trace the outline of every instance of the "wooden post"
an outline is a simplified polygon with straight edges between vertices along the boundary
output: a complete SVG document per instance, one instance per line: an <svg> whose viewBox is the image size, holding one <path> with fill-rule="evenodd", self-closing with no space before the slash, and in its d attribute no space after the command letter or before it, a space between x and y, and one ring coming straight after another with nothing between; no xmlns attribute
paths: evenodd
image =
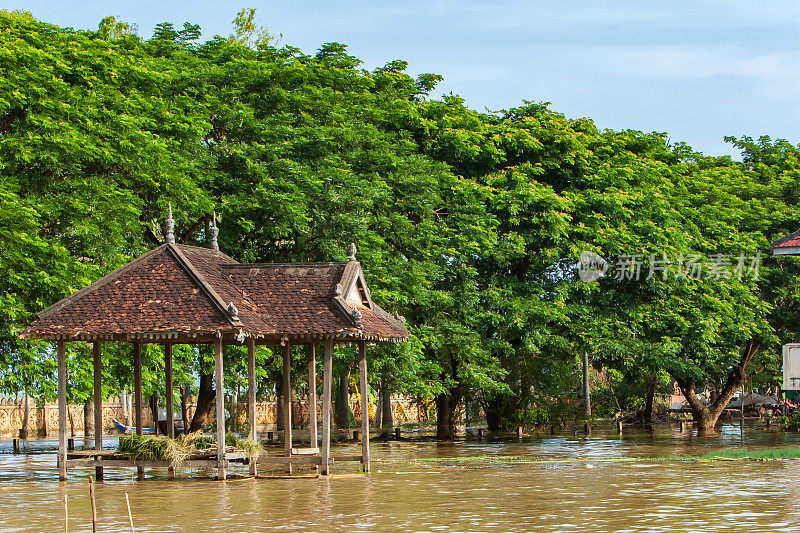
<svg viewBox="0 0 800 533"><path fill-rule="evenodd" d="M255 341L253 337L248 337L247 342L248 364L248 418L250 430L249 438L257 443L258 436L256 414L256 380L255 357ZM249 467L250 474L255 476L257 473L257 462L251 459Z"/></svg>
<svg viewBox="0 0 800 533"><path fill-rule="evenodd" d="M103 421L102 412L102 402L103 398L101 381L102 377L101 342L96 340L93 343L93 374L94 396L94 430L95 450L98 451L102 450ZM103 467L97 466L95 469L95 476L98 481L103 481Z"/></svg>
<svg viewBox="0 0 800 533"><path fill-rule="evenodd" d="M165 354L165 377L166 399L167 437L175 439L174 418L174 406L173 377L173 363L172 344L165 344L164 348ZM175 470L174 467L168 467L168 479L174 479Z"/></svg>
<svg viewBox="0 0 800 533"><path fill-rule="evenodd" d="M218 455L217 459L218 469L218 480L226 480L225 430L224 403L224 377L222 347L222 343L221 338L216 338L214 342L216 385L216 402L215 409L216 413L217 435L217 443Z"/></svg>
<svg viewBox="0 0 800 533"><path fill-rule="evenodd" d="M312 448L318 447L317 407L316 380L316 369L315 346L313 343L308 346L308 385L309 389L308 400L309 424L310 443Z"/></svg>
<svg viewBox="0 0 800 533"><path fill-rule="evenodd" d="M400 427L396 427L394 431L395 431L395 438L396 440L400 440L401 436L401 429Z"/></svg>
<svg viewBox="0 0 800 533"><path fill-rule="evenodd" d="M333 340L326 340L324 346L323 383L322 425L323 423L321 450L321 460L322 458L321 472L324 476L329 474L330 444L331 415L332 364Z"/></svg>
<svg viewBox="0 0 800 533"><path fill-rule="evenodd" d="M66 441L67 408L66 389L66 373L65 344L65 340L57 340L57 347L58 385L58 415L59 427L58 431L59 437L58 462L59 474L59 480L67 480L66 455L67 450Z"/></svg>
<svg viewBox="0 0 800 533"><path fill-rule="evenodd" d="M20 440L17 438L13 438L12 441L13 453L15 453L15 454L20 452Z"/></svg>
<svg viewBox="0 0 800 533"><path fill-rule="evenodd" d="M133 346L134 374L134 418L136 426L136 435L142 435L143 431L142 408L142 384L141 361L141 344L134 341ZM137 480L144 480L144 467L137 467Z"/></svg>
<svg viewBox="0 0 800 533"><path fill-rule="evenodd" d="M369 415L368 396L367 371L366 342L362 340L358 342L359 352L359 372L360 376L359 383L359 390L361 398L361 429L362 433L361 437L362 445L362 463L365 472L370 472L369 441Z"/></svg>
<svg viewBox="0 0 800 533"><path fill-rule="evenodd" d="M585 415L587 420L591 420L591 404L589 380L589 371L588 352L584 350L582 357L583 388Z"/></svg>
<svg viewBox="0 0 800 533"><path fill-rule="evenodd" d="M291 379L290 373L291 353L291 348L288 340L285 344L283 352L283 394L284 416L284 449L286 457L291 457L292 443L292 424ZM292 473L292 466L290 462L285 463L285 473Z"/></svg>

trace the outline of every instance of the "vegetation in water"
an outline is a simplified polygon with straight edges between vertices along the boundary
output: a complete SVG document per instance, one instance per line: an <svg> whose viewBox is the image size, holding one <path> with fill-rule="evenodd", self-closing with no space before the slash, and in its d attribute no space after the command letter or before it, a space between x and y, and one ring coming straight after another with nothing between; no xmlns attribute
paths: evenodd
<svg viewBox="0 0 800 533"><path fill-rule="evenodd" d="M580 354L589 353L599 416L634 410L651 413L655 396L675 381L686 396L702 430L713 426L733 393L748 379L755 388L777 386L780 344L800 334L800 261L769 256L769 243L800 228L800 148L769 137L727 139L742 154L741 161L699 153L662 133L600 129L588 118L570 119L543 102L524 101L517 107L493 112L472 110L455 94L435 96L438 74L409 75L402 59L369 70L340 43L327 43L311 54L279 42L245 10L237 17L232 34L200 43L197 25L161 23L149 40L110 16L94 32L57 27L19 11L0 11L0 269L0 391L50 399L55 395L55 356L48 342L21 342L15 335L35 313L128 262L164 240L160 223L172 202L179 238L186 244L208 245L203 222L217 210L221 249L239 261L273 262L345 260L348 243L355 241L375 300L407 317L411 342L370 349L372 385L413 396L436 413L437 436L452 439L456 418L466 402L480 405L491 429L562 422L579 414ZM175 346L175 382L193 384L198 403L191 429L203 428L214 399L211 347ZM132 387L131 347L124 343L104 343L103 393ZM70 402L85 402L92 392L90 347L69 343ZM144 345L143 393L163 397L163 354L160 346ZM260 393L272 392L281 363L268 346L256 350ZM246 358L240 347L225 346L226 387L242 387ZM609 268L604 278L583 282L575 265L582 251L596 252ZM346 348L336 351L335 370L346 390L355 354ZM292 363L294 376L303 375L306 355L297 352ZM717 399L706 405L697 395L707 388Z"/></svg>

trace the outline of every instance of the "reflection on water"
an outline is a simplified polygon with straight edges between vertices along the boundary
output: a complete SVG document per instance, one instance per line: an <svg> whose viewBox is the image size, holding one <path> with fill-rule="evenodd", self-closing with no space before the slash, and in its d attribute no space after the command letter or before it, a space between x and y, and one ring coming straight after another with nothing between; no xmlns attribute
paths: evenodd
<svg viewBox="0 0 800 533"><path fill-rule="evenodd" d="M661 426L654 431L595 436L590 438L545 436L517 441L471 441L449 444L431 442L373 443L372 452L373 474L367 477L348 474L340 465L333 472L345 474L327 479L275 479L212 481L213 472L179 470L179 480L169 482L161 471L144 482L134 482L135 470L107 469L106 482L96 485L99 531L128 531L125 496L128 492L137 531L223 531L227 532L284 531L495 531L502 532L545 531L800 531L800 461L764 462L607 461L614 458L631 458L704 453L713 449L741 444L738 427L725 428L720 436L701 438ZM10 442L0 442L0 531L63 531L62 496L68 495L72 531L92 531L87 479L90 470L73 470L69 482L58 483L54 452L10 455ZM753 430L746 435L748 445L797 444L797 435ZM519 463L462 459L472 457L506 455L553 462ZM44 450L55 444L51 441L28 441L29 450ZM336 453L356 453L357 446L337 448ZM107 446L114 446L116 439L108 439Z"/></svg>

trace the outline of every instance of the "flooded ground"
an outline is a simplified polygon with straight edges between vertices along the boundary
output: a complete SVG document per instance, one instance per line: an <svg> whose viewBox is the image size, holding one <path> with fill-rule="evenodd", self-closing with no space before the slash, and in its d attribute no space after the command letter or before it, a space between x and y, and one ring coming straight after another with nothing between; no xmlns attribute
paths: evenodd
<svg viewBox="0 0 800 533"><path fill-rule="evenodd" d="M800 461L751 462L743 461L647 461L648 457L705 453L718 448L737 447L741 444L739 428L724 428L721 436L701 438L662 425L653 431L585 437L544 436L519 440L494 441L373 443L371 476L352 475L356 467L337 468L330 479L275 479L212 481L213 471L179 471L178 481L168 481L163 472L148 472L148 480L137 483L134 470L107 470L106 481L96 487L100 531L129 531L125 495L129 496L137 532L386 531L432 532L623 531L800 531ZM69 503L69 531L92 531L87 479L92 470L72 470L69 482L58 482L54 453L10 454L10 441L0 442L0 532L64 531L62 502L65 494ZM754 430L746 433L747 446L774 446L800 443L798 435ZM29 450L41 450L53 445L52 441L28 441ZM335 453L356 453L357 446L336 448Z"/></svg>

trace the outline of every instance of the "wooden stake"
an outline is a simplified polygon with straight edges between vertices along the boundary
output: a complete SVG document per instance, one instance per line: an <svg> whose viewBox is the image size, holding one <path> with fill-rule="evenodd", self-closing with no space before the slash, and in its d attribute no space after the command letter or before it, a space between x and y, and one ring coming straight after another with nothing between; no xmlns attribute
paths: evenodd
<svg viewBox="0 0 800 533"><path fill-rule="evenodd" d="M20 442L18 438L14 438L12 439L13 449L13 453L15 453L15 454L20 452Z"/></svg>
<svg viewBox="0 0 800 533"><path fill-rule="evenodd" d="M128 494L127 492L125 493L127 509L128 513L131 532L131 533L135 533L131 510L129 500Z"/></svg>
<svg viewBox="0 0 800 533"><path fill-rule="evenodd" d="M283 387L284 425L284 450L286 458L291 456L292 440L292 436L291 381L290 370L291 356L291 350L290 345L287 341L284 347L283 354ZM292 473L292 466L290 462L285 463L285 473Z"/></svg>
<svg viewBox="0 0 800 533"><path fill-rule="evenodd" d="M326 340L324 347L323 382L323 393L322 418L323 428L322 432L321 455L322 462L321 469L321 474L325 475L329 475L330 445L331 413L332 366L333 340Z"/></svg>
<svg viewBox="0 0 800 533"><path fill-rule="evenodd" d="M134 380L134 415L136 426L136 434L140 436L143 434L142 405L142 384L141 361L141 343L135 342L133 346ZM137 467L137 480L144 480L144 467Z"/></svg>
<svg viewBox="0 0 800 533"><path fill-rule="evenodd" d="M66 372L65 349L65 341L60 339L57 343L58 387L58 415L59 427L58 431L59 437L58 463L59 473L59 480L67 480L66 455L67 450L66 435L67 411L66 396ZM65 497L65 514L66 512L66 495Z"/></svg>
<svg viewBox="0 0 800 533"><path fill-rule="evenodd" d="M358 342L359 352L359 375L360 373L359 385L361 400L361 423L362 459L363 467L365 472L370 472L369 431L369 413L368 396L367 369L366 342L362 340Z"/></svg>
<svg viewBox="0 0 800 533"><path fill-rule="evenodd" d="M65 494L63 498L64 516L64 529L65 533L68 533L68 508L67 497Z"/></svg>
<svg viewBox="0 0 800 533"><path fill-rule="evenodd" d="M101 345L100 341L93 341L93 374L94 396L94 430L95 450L98 451L102 450L103 423L102 410L102 402L103 398L102 391L102 358ZM97 466L95 469L96 480L103 480L103 467Z"/></svg>
<svg viewBox="0 0 800 533"><path fill-rule="evenodd" d="M585 415L587 420L591 420L591 402L589 380L589 369L588 352L584 351L582 355L583 390L584 399Z"/></svg>
<svg viewBox="0 0 800 533"><path fill-rule="evenodd" d="M96 533L97 529L97 516L95 496L94 487L94 479L89 475L89 487L91 504L92 512L92 523L93 533Z"/></svg>
<svg viewBox="0 0 800 533"><path fill-rule="evenodd" d="M224 373L223 364L222 343L220 338L216 338L214 342L216 385L216 404L215 408L216 412L217 436L217 448L218 480L226 480L225 428L224 405Z"/></svg>
<svg viewBox="0 0 800 533"><path fill-rule="evenodd" d="M255 341L251 336L247 340L248 364L248 418L250 429L250 433L249 438L256 442L258 438L256 412L256 380L255 357ZM250 475L254 476L257 475L257 462L251 460L249 467Z"/></svg>

